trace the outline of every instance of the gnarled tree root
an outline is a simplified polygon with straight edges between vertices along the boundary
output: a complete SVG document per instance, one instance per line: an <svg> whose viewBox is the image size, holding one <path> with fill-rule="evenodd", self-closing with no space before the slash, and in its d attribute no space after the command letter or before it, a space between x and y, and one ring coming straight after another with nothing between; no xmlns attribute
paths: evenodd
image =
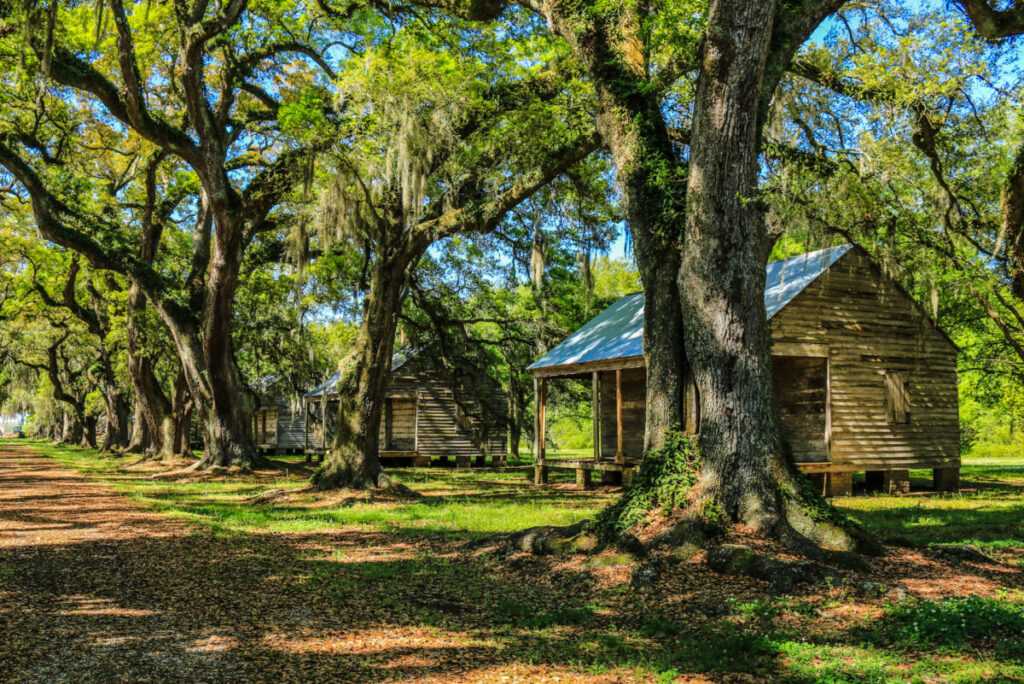
<svg viewBox="0 0 1024 684"><path fill-rule="evenodd" d="M828 568L816 562L783 560L772 556L757 553L746 545L726 543L710 550L707 555L707 565L712 569L722 574L747 576L766 581L769 593L776 594L789 593L797 584L822 582L829 579L838 582L840 577Z"/></svg>
<svg viewBox="0 0 1024 684"><path fill-rule="evenodd" d="M269 489L257 495L252 496L245 499L246 503L256 505L277 503L279 501L286 498L290 498L294 495L308 493L314 490L311 485L295 489Z"/></svg>

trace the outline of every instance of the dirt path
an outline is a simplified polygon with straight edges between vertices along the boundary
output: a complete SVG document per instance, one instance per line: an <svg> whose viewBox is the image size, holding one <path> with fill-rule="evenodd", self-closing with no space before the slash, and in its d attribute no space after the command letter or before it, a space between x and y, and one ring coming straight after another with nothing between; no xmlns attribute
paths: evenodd
<svg viewBox="0 0 1024 684"><path fill-rule="evenodd" d="M128 498L24 447L0 446L0 682L92 682L491 681L563 681L580 679L560 666L519 664L477 628L479 606L469 605L457 583L447 586L409 582L425 554L451 554L452 544L349 530L317 535L269 535L217 534L141 508ZM454 622L446 629L424 626L422 610ZM488 590L503 593L507 586L491 581ZM619 677L595 676L590 681L624 681Z"/></svg>
<svg viewBox="0 0 1024 684"><path fill-rule="evenodd" d="M174 604L188 598L174 594L184 587L164 573L187 573L187 562L175 553L189 532L184 525L148 512L109 489L23 447L0 448L0 652L0 681L77 681L164 680L176 677L197 680L217 680L208 669L218 638L212 634L205 645L187 615L173 609ZM168 594L158 599L152 592L161 584Z"/></svg>
<svg viewBox="0 0 1024 684"><path fill-rule="evenodd" d="M662 585L671 589L653 602L643 595L616 590L628 581L628 568L615 566L581 573L583 559L518 557L504 563L489 563L463 550L464 544L444 537L341 526L317 533L222 533L138 506L133 499L21 446L0 445L0 683L15 682L450 682L651 681L657 677L643 666L655 641L625 642L621 625L634 629L653 607L660 624L689 626L663 636L680 671L719 669L704 654L707 638L739 638L720 610L732 596L763 597L763 582L711 573L700 563L665 564ZM995 595L1024 586L1016 564L981 565L943 560L919 551L895 550L885 559L874 560L870 578L922 597ZM836 603L821 614L788 613L776 622L842 644L849 628L877 620L886 599L841 599L829 594ZM785 654L755 640L738 642L737 653L757 646L759 654L734 665L761 675L684 676L678 681L773 681ZM617 649L587 676L579 671L601 655L600 648ZM204 517L216 518L216 499L204 499ZM520 629L525 618L552 621ZM820 598L811 587L800 600ZM302 508L295 515L316 515L316 509ZM160 488L146 498L160 500ZM600 613L588 607L599 599Z"/></svg>

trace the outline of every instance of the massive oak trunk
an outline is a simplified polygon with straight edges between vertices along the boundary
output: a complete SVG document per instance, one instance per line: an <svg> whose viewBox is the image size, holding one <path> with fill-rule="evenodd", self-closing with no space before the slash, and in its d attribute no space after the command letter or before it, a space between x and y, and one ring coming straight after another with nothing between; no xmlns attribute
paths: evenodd
<svg viewBox="0 0 1024 684"><path fill-rule="evenodd" d="M696 92L692 133L686 229L679 281L687 352L700 394L701 413L699 505L715 507L726 521L742 523L786 542L801 552L815 554L818 548L810 541L836 544L837 530L818 528L803 511L810 505L801 498L794 466L783 456L775 407L769 331L763 297L767 259L772 245L758 195L759 133L758 100L771 31L774 4L744 0L715 0L710 7L707 35Z"/></svg>
<svg viewBox="0 0 1024 684"><path fill-rule="evenodd" d="M104 397L107 413L107 421L104 434L103 443L105 449L121 449L128 445L129 410L127 402L122 392L115 385L111 385L109 381L105 381Z"/></svg>
<svg viewBox="0 0 1024 684"><path fill-rule="evenodd" d="M62 412L59 417L54 423L51 437L54 442L58 444L63 442L66 422L66 414Z"/></svg>
<svg viewBox="0 0 1024 684"><path fill-rule="evenodd" d="M643 15L634 6L624 2L617 22L604 23L598 19L591 31L578 32L578 17L567 15L571 10L552 3L546 19L569 44L583 64L598 94L596 126L614 162L616 184L633 240L645 296L644 352L647 372L645 449L661 446L669 429L685 427L683 405L685 358L677 281L680 259L679 248L686 193L686 166L673 144L660 109L659 95L651 85L643 51L636 37L642 32Z"/></svg>
<svg viewBox="0 0 1024 684"><path fill-rule="evenodd" d="M319 489L342 487L360 488L383 487L389 484L378 457L381 416L389 380L398 317L406 289L406 271L419 257L403 253L396 257L375 263L371 275L371 289L365 298L363 319L354 349L342 363L338 388L339 410L333 446L329 456L314 478L314 484Z"/></svg>
<svg viewBox="0 0 1024 684"><path fill-rule="evenodd" d="M623 111L616 99L604 106L598 121L603 138L611 151L616 171L616 181L633 238L636 257L644 287L645 307L643 342L647 376L645 450L663 445L667 430L683 427L683 385L685 358L677 281L680 258L678 244L679 227L677 223L683 213L684 188L672 188L670 181L662 175L665 169L676 169L675 156L655 104L642 99L633 103L633 112Z"/></svg>
<svg viewBox="0 0 1024 684"><path fill-rule="evenodd" d="M81 439L82 432L81 428L81 424L77 422L72 414L65 410L61 415L61 423L59 428L56 432L55 441L60 444L77 444Z"/></svg>
<svg viewBox="0 0 1024 684"><path fill-rule="evenodd" d="M204 454L194 467L270 465L269 461L258 454L251 434L251 417L254 403L251 392L243 381L236 361L231 337L233 306L244 248L240 243L242 230L239 225L226 232L238 235L237 239L223 239L214 232L210 254L211 221L204 202L194 238L192 274L189 280L192 296L187 309L170 300L161 299L151 302L170 332L188 390L187 413L197 412L203 425ZM160 421L161 449L168 453L189 453L185 415L164 397ZM205 283L195 281L205 277Z"/></svg>
<svg viewBox="0 0 1024 684"><path fill-rule="evenodd" d="M194 405L184 370L181 370L176 378L174 388L175 393L173 405L173 440L170 451L175 455L187 456L191 454L190 443L191 423Z"/></svg>
<svg viewBox="0 0 1024 684"><path fill-rule="evenodd" d="M1004 185L1001 197L1001 206L1003 229L1011 252L1010 263L1010 271L1015 297L1024 301L1024 144L1017 151Z"/></svg>
<svg viewBox="0 0 1024 684"><path fill-rule="evenodd" d="M264 460L258 455L253 439L251 424L254 401L252 394L241 376L235 357L231 335L234 297L236 292L242 257L241 230L237 236L222 237L222 231L216 231L213 242L214 246L206 290L206 305L203 315L201 333L201 348L206 372L204 379L194 372L189 385L205 382L205 388L193 388L193 395L199 394L205 389L209 401L206 418L205 453L201 463L207 466L253 465Z"/></svg>
<svg viewBox="0 0 1024 684"><path fill-rule="evenodd" d="M128 444L128 417L129 411L127 401L117 382L112 361L105 345L101 341L101 355L104 403L106 407L107 419L104 433L103 448L108 449L120 450Z"/></svg>
<svg viewBox="0 0 1024 684"><path fill-rule="evenodd" d="M145 421L147 429L146 435L152 446L152 457L159 459L169 456L173 453L173 422L170 403L167 399L154 372L151 359L145 352L138 319L143 313L146 307L146 299L137 286L133 284L129 289L126 326L127 365L130 379L135 391L137 406Z"/></svg>
<svg viewBox="0 0 1024 684"><path fill-rule="evenodd" d="M190 321L161 305L157 307L171 331L191 397L192 408L198 412L203 425L204 454L195 467L268 465L268 461L257 453L250 429L253 399L242 381L230 342L230 300L225 303L222 299L218 315L208 314L206 318L217 318L206 323L201 332ZM175 420L172 412L166 423L169 427L169 442L172 449L175 441Z"/></svg>
<svg viewBox="0 0 1024 684"><path fill-rule="evenodd" d="M124 452L136 454L144 453L149 447L151 443L150 432L148 423L143 413L142 408L137 400L134 411L134 417L132 423L131 439Z"/></svg>
<svg viewBox="0 0 1024 684"><path fill-rule="evenodd" d="M83 433L82 438L79 444L80 448L86 448L95 449L97 445L97 433L96 431L97 421L95 416L86 416L82 419L83 429Z"/></svg>

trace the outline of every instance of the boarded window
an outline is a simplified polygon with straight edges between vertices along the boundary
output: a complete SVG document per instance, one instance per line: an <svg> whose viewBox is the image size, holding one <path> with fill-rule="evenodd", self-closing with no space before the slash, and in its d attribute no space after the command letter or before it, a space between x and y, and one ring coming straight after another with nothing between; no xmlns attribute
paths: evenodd
<svg viewBox="0 0 1024 684"><path fill-rule="evenodd" d="M383 441L386 450L401 451L411 451L416 448L417 412L415 398L395 398L387 398L382 428L384 432Z"/></svg>
<svg viewBox="0 0 1024 684"><path fill-rule="evenodd" d="M905 373L894 371L886 371L885 376L886 409L888 423L893 424L906 424L910 422L910 404L909 379Z"/></svg>
<svg viewBox="0 0 1024 684"><path fill-rule="evenodd" d="M463 433L468 433L472 431L472 419L461 404L456 404L455 411L455 421L458 430Z"/></svg>

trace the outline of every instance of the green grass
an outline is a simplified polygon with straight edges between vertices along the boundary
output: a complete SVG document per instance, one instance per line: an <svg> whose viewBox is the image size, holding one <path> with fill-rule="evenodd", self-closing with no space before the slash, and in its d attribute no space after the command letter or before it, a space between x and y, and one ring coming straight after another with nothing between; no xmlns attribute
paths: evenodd
<svg viewBox="0 0 1024 684"><path fill-rule="evenodd" d="M963 455L964 462L981 463L989 462L1012 463L1020 463L1021 459L1022 448L1020 444L990 443L978 443L973 445L967 453Z"/></svg>
<svg viewBox="0 0 1024 684"><path fill-rule="evenodd" d="M883 537L905 537L925 545L967 543L993 549L1024 546L1024 459L1019 459L1015 464L979 465L973 462L963 468L961 473L962 489L961 493L923 496L865 495L834 499L834 504L851 515L871 531ZM923 491L930 486L931 471L911 471L911 481L915 490Z"/></svg>
<svg viewBox="0 0 1024 684"><path fill-rule="evenodd" d="M346 525L412 534L440 534L456 537L471 537L543 525L567 525L592 516L613 497L583 493L569 493L527 486L529 470L513 472L484 469L392 469L388 473L424 496L420 499L403 502L374 502L358 500L356 494L333 507L309 507L316 497L310 493L280 505L251 505L245 500L271 489L300 489L307 480L294 476L256 482L236 477L190 483L153 480L147 474L120 470L126 459L103 458L92 451L53 446L44 442L28 442L40 452L87 475L103 481L148 507L224 531L249 532L326 532ZM570 481L572 472L560 471L552 481Z"/></svg>
<svg viewBox="0 0 1024 684"><path fill-rule="evenodd" d="M262 480L244 477L198 482L168 482L120 469L126 460L105 458L92 452L31 442L38 451L167 515L190 521L262 559L262 545L297 542L291 562L274 568L273 576L300 601L368 602L384 621L460 634L499 651L503 662L554 664L577 672L666 682L697 672L716 680L738 675L782 682L1024 682L1024 599L1016 592L1001 598L910 601L877 607L874 616L848 621L843 612L859 599L847 595L725 599L702 614L699 586L664 587L665 595L652 599L618 586L601 586L590 577L573 584L556 565L540 565L510 585L503 560L454 554L447 538L466 539L543 524L566 524L594 515L617 495L525 486L530 469L393 469L388 473L424 496L416 501L377 501L341 494L331 506L305 507L314 497L306 493L277 506L247 504L247 498L270 489L297 489L307 484L303 478L284 476ZM836 499L834 503L878 536L903 536L922 546L972 542L1013 563L1024 547L1024 458L1002 462L971 461L963 470L964 493L947 495L861 496ZM332 544L324 533L346 530L388 534L369 543L381 546L410 540L432 545L418 556L369 561L363 547ZM911 472L918 490L926 484L930 472ZM572 471L551 471L560 481L572 479ZM422 599L440 594L445 598L432 603Z"/></svg>

